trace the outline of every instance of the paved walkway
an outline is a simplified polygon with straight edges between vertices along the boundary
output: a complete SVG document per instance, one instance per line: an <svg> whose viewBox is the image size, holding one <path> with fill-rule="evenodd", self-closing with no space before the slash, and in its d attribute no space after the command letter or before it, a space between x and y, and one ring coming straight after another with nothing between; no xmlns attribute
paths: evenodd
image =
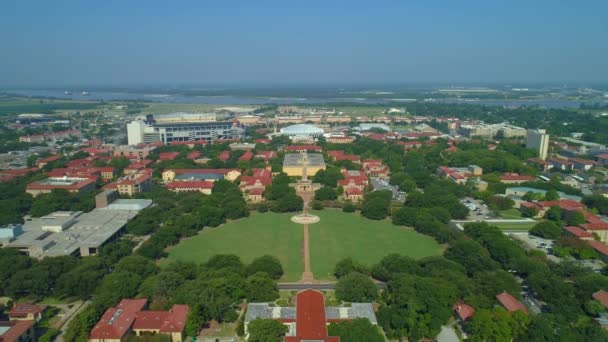
<svg viewBox="0 0 608 342"><path fill-rule="evenodd" d="M313 273L311 272L310 263L309 235L309 225L304 223L303 227L304 231L303 238L303 255L304 271L300 283L307 284L312 284L315 282Z"/></svg>

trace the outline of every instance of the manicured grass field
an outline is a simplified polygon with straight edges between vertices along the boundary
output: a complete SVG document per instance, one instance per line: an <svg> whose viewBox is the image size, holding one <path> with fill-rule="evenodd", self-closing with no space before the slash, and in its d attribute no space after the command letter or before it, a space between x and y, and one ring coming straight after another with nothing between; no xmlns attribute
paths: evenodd
<svg viewBox="0 0 608 342"><path fill-rule="evenodd" d="M265 254L276 256L281 262L285 271L284 280L294 281L300 278L304 268L301 257L302 251L303 232L302 227L290 221L291 215L270 213L261 214L257 213L252 213L251 217L229 222L219 227L213 228L205 228L197 235L181 242L176 246L169 249L168 261L175 260L193 261L204 264L211 256L218 254L237 254L244 263L249 263L254 259Z"/></svg>
<svg viewBox="0 0 608 342"><path fill-rule="evenodd" d="M314 213L322 218L320 222L309 226L311 259L311 267L316 279L334 279L333 270L336 263L343 258L350 256L355 260L370 266L388 254L395 253L409 256L417 259L429 256L439 255L443 252L441 247L433 238L417 233L412 229L396 226L387 220L379 221L368 220L357 214L349 214L336 210L325 209Z"/></svg>
<svg viewBox="0 0 608 342"><path fill-rule="evenodd" d="M365 219L358 214L349 214L336 210L327 210L314 212L321 217L321 221L309 226L310 238L311 267L316 279L327 280L334 278L332 274L335 264L341 259L349 256L358 261L370 266L389 253L398 253L416 258L442 254L442 247L431 238L417 233L413 230L392 225L389 221L374 221ZM281 261L286 273L282 281L298 281L303 271L302 252L303 227L290 221L292 214L252 213L251 217L230 222L220 227L204 229L199 235L185 240L170 249L168 260L182 260L204 262L216 254L237 253L246 264L260 255L269 254L278 257Z"/></svg>
<svg viewBox="0 0 608 342"><path fill-rule="evenodd" d="M501 229L504 230L509 230L526 231L530 230L536 223L537 222L528 222L520 223L514 222L512 223L489 223L492 225L496 226Z"/></svg>
<svg viewBox="0 0 608 342"><path fill-rule="evenodd" d="M501 218L508 219L521 219L522 217L521 213L519 210L512 208L513 209L503 210L498 212L498 214Z"/></svg>

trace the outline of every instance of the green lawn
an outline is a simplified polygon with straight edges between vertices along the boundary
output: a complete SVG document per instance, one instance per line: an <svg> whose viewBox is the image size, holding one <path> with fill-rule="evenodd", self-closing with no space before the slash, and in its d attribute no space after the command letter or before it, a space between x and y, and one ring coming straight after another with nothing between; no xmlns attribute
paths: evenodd
<svg viewBox="0 0 608 342"><path fill-rule="evenodd" d="M300 278L304 268L301 258L303 234L302 227L290 221L291 215L270 213L261 214L253 212L249 218L229 222L219 227L203 229L200 234L185 240L176 246L169 249L168 260L180 260L193 261L201 263L205 262L212 256L218 254L236 254L247 264L257 257L267 254L275 256L280 260L286 273L283 280L296 280Z"/></svg>
<svg viewBox="0 0 608 342"><path fill-rule="evenodd" d="M336 263L343 258L350 256L355 260L370 266L378 261L389 253L397 253L417 258L442 254L442 248L433 238L418 233L411 229L395 226L389 220L379 221L368 220L357 214L347 214L340 211L328 209L314 213L321 217L321 221L310 226L311 252L311 267L316 279L333 279L333 270Z"/></svg>
<svg viewBox="0 0 608 342"><path fill-rule="evenodd" d="M498 214L501 218L508 219L521 219L522 217L521 213L519 210L512 208L513 209L503 210L498 212Z"/></svg>
<svg viewBox="0 0 608 342"><path fill-rule="evenodd" d="M531 229L536 223L537 222L530 222L518 223L514 222L512 223L489 223L492 225L496 226L501 229L504 230L512 230L527 231Z"/></svg>
<svg viewBox="0 0 608 342"><path fill-rule="evenodd" d="M327 280L332 278L333 268L340 259L349 256L358 261L370 265L376 262L389 253L398 253L417 258L442 254L441 246L431 238L417 233L410 229L394 226L388 221L373 221L365 219L358 214L349 214L330 209L316 212L321 218L320 222L310 225L311 253L311 267L316 279ZM244 262L248 263L256 257L266 254L274 255L281 260L286 273L281 281L294 281L299 280L303 271L302 254L302 226L291 222L290 217L294 214L252 213L250 218L232 221L220 227L204 229L199 235L185 240L168 250L168 260L183 260L204 262L214 255L232 253L239 255Z"/></svg>

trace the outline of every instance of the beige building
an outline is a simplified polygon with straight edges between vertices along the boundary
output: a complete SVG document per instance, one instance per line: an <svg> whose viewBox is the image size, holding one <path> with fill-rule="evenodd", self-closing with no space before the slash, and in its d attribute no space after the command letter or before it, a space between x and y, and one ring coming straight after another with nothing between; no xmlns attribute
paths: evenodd
<svg viewBox="0 0 608 342"><path fill-rule="evenodd" d="M535 150L538 154L539 159L544 160L546 159L548 154L549 140L549 134L547 134L545 130L539 129L534 130L528 130L526 137L526 148Z"/></svg>
<svg viewBox="0 0 608 342"><path fill-rule="evenodd" d="M312 153L291 153L285 155L283 166L283 172L289 176L302 177L304 173L304 167L306 164L306 172L308 177L311 177L321 170L325 170L326 166L322 154Z"/></svg>
<svg viewBox="0 0 608 342"><path fill-rule="evenodd" d="M146 192L150 190L152 183L152 177L149 173L144 171L139 173L130 174L120 179L115 182L110 183L103 187L103 189L116 189L120 195L125 195L132 196L135 194L142 192Z"/></svg>

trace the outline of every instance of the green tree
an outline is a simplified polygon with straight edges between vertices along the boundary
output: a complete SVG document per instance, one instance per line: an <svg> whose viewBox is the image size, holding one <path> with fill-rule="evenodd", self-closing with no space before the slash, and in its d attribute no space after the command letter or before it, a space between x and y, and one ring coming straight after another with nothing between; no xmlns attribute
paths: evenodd
<svg viewBox="0 0 608 342"><path fill-rule="evenodd" d="M576 226L577 225L584 224L586 221L584 215L581 211L571 211L566 213L566 220L568 225L572 225Z"/></svg>
<svg viewBox="0 0 608 342"><path fill-rule="evenodd" d="M336 285L335 294L338 299L349 302L371 302L376 299L378 290L376 286L369 277L360 273L354 272L340 278Z"/></svg>
<svg viewBox="0 0 608 342"><path fill-rule="evenodd" d="M282 266L280 262L275 256L265 255L255 259L247 266L246 271L247 275L252 275L256 273L261 272L265 273L271 278L276 280L280 278L284 273Z"/></svg>
<svg viewBox="0 0 608 342"><path fill-rule="evenodd" d="M355 261L351 257L347 257L339 261L336 265L334 269L334 274L338 279L349 274L353 272L357 272L362 274L369 275L371 271L365 266Z"/></svg>
<svg viewBox="0 0 608 342"><path fill-rule="evenodd" d="M542 238L549 239L555 239L559 238L562 234L562 228L560 224L554 221L543 221L536 224L529 232L531 234Z"/></svg>
<svg viewBox="0 0 608 342"><path fill-rule="evenodd" d="M278 290L276 284L266 273L259 272L249 276L246 280L246 295L249 302L269 302L273 301L279 297Z"/></svg>
<svg viewBox="0 0 608 342"><path fill-rule="evenodd" d="M384 342L385 338L376 325L371 324L369 320L364 318L355 318L357 319L335 323L331 323L328 328L328 336L339 336L341 342Z"/></svg>
<svg viewBox="0 0 608 342"><path fill-rule="evenodd" d="M327 186L324 186L315 192L315 199L320 201L329 200L333 200L337 199L337 195L336 191L332 188Z"/></svg>
<svg viewBox="0 0 608 342"><path fill-rule="evenodd" d="M253 342L282 342L286 333L290 330L282 323L276 320L272 319L259 319L259 318L252 321L248 324L248 329L249 337L248 341Z"/></svg>
<svg viewBox="0 0 608 342"><path fill-rule="evenodd" d="M545 200L548 201L552 201L559 200L560 197L558 193L555 189L549 189L545 194Z"/></svg>

